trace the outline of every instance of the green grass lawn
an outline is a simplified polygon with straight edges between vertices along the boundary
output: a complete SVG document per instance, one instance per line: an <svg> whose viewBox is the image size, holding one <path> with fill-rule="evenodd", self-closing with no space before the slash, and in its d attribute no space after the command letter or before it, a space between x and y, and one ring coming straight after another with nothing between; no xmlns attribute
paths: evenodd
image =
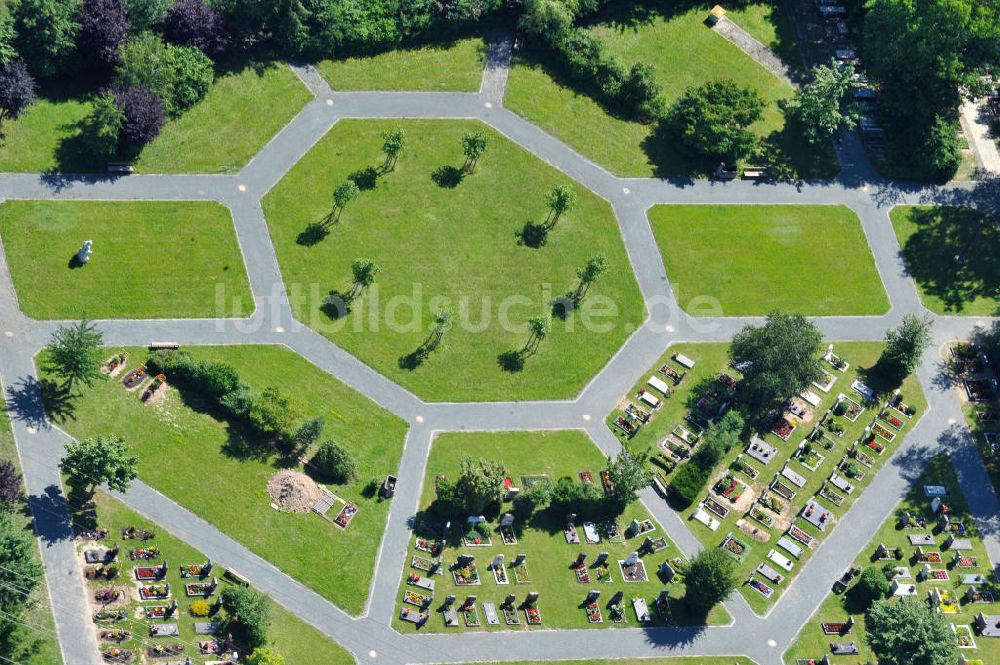
<svg viewBox="0 0 1000 665"><path fill-rule="evenodd" d="M368 90L431 91L479 91L484 64L485 44L481 38L466 38L443 44L433 44L395 50L371 56L346 58L342 60L323 60L315 66L334 90L341 91Z"/></svg>
<svg viewBox="0 0 1000 665"><path fill-rule="evenodd" d="M254 309L245 267L236 239L231 216L226 207L209 202L13 201L0 205L0 233L22 310L28 315L39 319L98 318L225 317L249 314ZM94 240L92 261L83 267L74 260L84 240Z"/></svg>
<svg viewBox="0 0 1000 665"><path fill-rule="evenodd" d="M845 418L834 418L845 428L842 436L829 436L824 440L829 447L814 444L814 450L825 457L813 470L791 457L806 439L819 419L833 404L841 392L860 400L849 388L854 379L864 377L866 368L872 367L881 353L882 343L836 343L835 352L851 364L845 374L824 363L824 368L837 379L827 393L814 386L810 390L822 399L808 421L801 422L786 442L772 433L760 434L767 443L777 448L775 459L765 466L745 454L746 442L729 453L715 469L705 493L731 510L715 532L690 519L697 506L684 509L682 514L705 547L718 547L730 531L750 547L750 554L737 568L740 578L745 581L760 563L771 563L765 558L772 548L793 559L775 544L793 522L819 541L824 533L797 516L808 499L815 495L879 411L869 406L854 423ZM607 420L608 425L631 450L655 457L665 452L658 446L678 424L692 428L685 416L695 409L693 395L701 394L698 387L714 380L722 371L739 378L739 373L728 367L728 347L724 344L686 344L672 347L637 383ZM697 361L674 392L630 441L612 425L628 402L637 402L635 396L651 376L661 376L656 371L664 362L679 372L684 369L670 359L677 352ZM867 477L852 480L855 490L840 507L823 503L836 517L842 515L870 482L892 452L926 408L926 402L915 376L904 381L900 391L907 402L917 408L917 417L905 419L892 444L888 444L882 457L870 451L872 467L857 466ZM791 502L786 501L780 514L764 511L775 520L770 528L748 516L751 507L786 462L796 472L805 478L806 483ZM729 472L744 485L743 497L733 505L713 492L713 484L726 474L736 457L742 454L742 459L759 472L755 479L742 472ZM744 583L739 589L757 612L764 612L779 598L815 548L815 544L797 560L791 572L780 571L789 579L779 585L771 584L775 592L768 598ZM736 523L742 519L755 533L744 532ZM670 475L660 475L664 484L669 483ZM652 469L663 474L660 466L652 465Z"/></svg>
<svg viewBox="0 0 1000 665"><path fill-rule="evenodd" d="M702 657L651 658L631 659L625 662L642 665L751 665L755 662L741 656L736 657L730 656ZM592 660L563 660L559 661L561 665L621 665L622 659L607 659L601 660L596 659ZM537 665L537 661L507 661L507 665ZM487 665L486 662L472 665Z"/></svg>
<svg viewBox="0 0 1000 665"><path fill-rule="evenodd" d="M77 506L76 519L86 529L107 528L113 541L123 527L149 528L156 533L156 538L148 542L120 541L123 551L119 560L123 574L115 582L115 586L136 590L139 586L132 571L138 565L158 565L164 561L170 562L165 582L170 583L172 595L178 602L178 609L173 619L157 622L135 617L114 626L131 630L133 635L142 639L142 644L135 639L122 643L123 647L143 652L150 643L149 626L154 623L176 623L180 632L179 638L163 638L160 643L185 642L185 655L198 665L219 657L199 655L196 642L207 638L194 632L194 622L210 620L191 616L189 609L194 598L186 597L183 584L199 580L180 577L180 566L202 564L208 558L198 550L198 543L186 543L168 533L103 492L99 492L91 504ZM288 663L322 662L337 665L353 665L356 661L348 652L332 640L276 603L271 603L268 647L283 655ZM162 551L162 557L148 562L131 562L125 553L128 549L154 544ZM221 588L208 600L210 606L229 583L222 578L225 569L215 566L210 574L219 578ZM92 581L87 584L95 591L108 586L108 581ZM156 605L156 602L140 603L133 600L126 605L134 611L145 605Z"/></svg>
<svg viewBox="0 0 1000 665"><path fill-rule="evenodd" d="M244 166L309 100L311 94L286 64L276 63L239 66L218 72L216 80L205 99L181 116L166 123L161 133L139 156L135 169L145 173L235 172ZM29 108L20 118L3 122L4 139L0 146L0 171L59 172L104 172L106 164L95 162L81 139L81 124L92 109L91 97L98 84L89 81L48 83L40 92L39 102Z"/></svg>
<svg viewBox="0 0 1000 665"><path fill-rule="evenodd" d="M40 630L25 630L27 639L35 641L34 651L26 654L17 654L17 661L23 665L59 665L63 662L58 640L54 633L55 627L46 583L43 577L39 586L31 595L30 603L21 620ZM11 461L20 472L20 464L3 399L0 399L0 458ZM14 508L15 520L19 520L27 531L31 531L34 538L31 515L26 500L21 500ZM40 558L36 543L36 558ZM11 657L15 654L6 653L4 657Z"/></svg>
<svg viewBox="0 0 1000 665"><path fill-rule="evenodd" d="M979 213L971 209L945 206L897 206L891 210L890 215L908 271L916 283L924 306L938 314L959 314L973 316L994 316L1000 313L1000 265L996 261L994 252L983 250L988 247L995 247L1000 240L1000 229Z"/></svg>
<svg viewBox="0 0 1000 665"><path fill-rule="evenodd" d="M467 594L476 594L482 630L527 629L522 612L520 626L507 626L502 617L499 626L487 626L481 603L494 602L498 608L508 594L515 593L520 604L528 591L538 591L543 624L539 629L615 627L605 606L618 591L623 592L628 622L623 627L638 626L630 600L640 596L651 602L666 587L669 591L676 623L684 624L696 621L685 613L683 603L679 601L685 590L680 576L666 585L656 577L658 565L681 555L672 541L666 550L643 556L649 582L625 582L617 563L641 545L644 535L617 544L602 538L601 544L586 544L581 523L590 520L600 524L602 515L578 514L577 524L582 544L569 545L562 532L565 515L554 514L552 509L536 512L527 523L514 523L517 545L504 545L497 530L498 516L511 510L510 502L485 512L494 530L491 546L464 546L458 533L449 538L442 555L444 574L434 576L436 586L430 619L420 631L445 631L442 615L435 611L447 595L454 594L460 605ZM444 523L427 510L435 498L435 479L442 474L453 481L458 478L462 456L502 461L515 485L525 489L527 476L546 476L550 483L565 475L580 483L579 472L590 471L595 483L601 483L599 471L607 467L607 459L582 431L560 431L556 432L446 433L436 437L428 460L416 535L428 537L428 526L440 526ZM586 552L592 565L599 552L608 551L612 581L598 583L593 569L591 584L579 583L570 565L581 551ZM498 585L487 567L497 554L504 554L508 568L518 552L525 554L531 584L516 584L513 571L509 570L510 585ZM482 583L477 586L457 586L447 569L461 554L474 555ZM604 623L590 624L580 605L591 588L600 590ZM404 589L416 589L405 582L412 570L408 564L412 554L427 554L411 548L400 585L394 627L403 632L414 632L414 625L398 619ZM623 531L632 520L649 518L641 504L633 503L618 517L602 516L616 521ZM723 623L728 619L724 608L716 607L709 616L709 623ZM654 538L665 535L659 526L648 534Z"/></svg>
<svg viewBox="0 0 1000 665"><path fill-rule="evenodd" d="M852 315L881 314L888 310L889 304L858 217L844 206L686 206L660 205L649 210L649 219L680 305L689 311L717 300L723 316L762 315L776 309L786 309L810 315Z"/></svg>
<svg viewBox="0 0 1000 665"><path fill-rule="evenodd" d="M245 65L220 74L204 99L181 116L167 124L159 136L143 150L135 166L138 171L149 173L231 173L240 170L276 134L292 119L311 98L310 92L285 63Z"/></svg>
<svg viewBox="0 0 1000 665"><path fill-rule="evenodd" d="M644 61L653 65L667 104L672 103L689 87L714 79L727 78L755 89L769 102L763 119L754 129L762 137L770 136L786 155L782 161L788 161L801 177L832 177L839 171L831 149L806 148L802 139L783 129L784 121L776 102L792 95L793 89L752 60L735 46L705 26L706 7L672 15L647 17L639 20L612 20L591 29L622 62ZM511 71L504 104L618 175L641 177L681 177L705 174L708 166L682 151L676 139L653 136L654 126L615 117L590 97L580 92L548 65L550 55L525 52L516 58ZM757 16L758 23L766 20L761 12Z"/></svg>
<svg viewBox="0 0 1000 665"><path fill-rule="evenodd" d="M917 587L917 600L928 603L931 589L948 590L960 600L968 587L959 583L963 573L980 573L989 576L992 566L968 509L950 461L945 454L933 459L923 473L915 481L909 494L858 555L853 565L863 569L869 566L880 567L886 563L907 568L912 578L904 581ZM797 640L785 655L787 665L794 665L797 658L820 658L828 652L830 641L848 640L857 642L860 652L856 662L874 662L874 656L866 643L864 614L849 590L845 595L830 594L800 633ZM970 529L973 548L971 554L976 560L977 568L960 570L951 563L954 555L941 547L945 537L937 528L905 530L899 526L899 517L905 512L924 517L932 527L934 520L929 508L930 501L923 493L923 485L944 485L950 496L946 499L953 521L961 521ZM945 583L917 582L916 573L922 566L913 559L915 548L908 543L908 533L932 533L937 544L933 551L941 551L945 563L932 567L948 569L950 579ZM969 625L977 613L1000 614L1000 603L963 603L959 605L957 613L944 615L947 621L957 625ZM1000 643L996 640L975 635L976 649L959 649L960 654L969 659L992 663L1000 659ZM853 616L856 622L850 636L842 637L823 635L821 622L846 622L848 615ZM901 548L904 560L887 562L873 561L875 551L879 544ZM1000 590L992 580L987 587L999 599Z"/></svg>
<svg viewBox="0 0 1000 665"><path fill-rule="evenodd" d="M264 198L264 208L295 314L308 324L379 371L429 400L485 400L563 398L576 394L644 318L645 310L609 204L477 122L419 121L342 121ZM520 372L501 369L499 354L522 348L529 336L522 326L529 318L552 311L551 300L576 287L576 270L597 252L605 255L608 268L590 291L581 308L563 320L554 319L551 332ZM306 238L306 228L327 218L331 211L331 189L351 174L382 163L380 133L396 125L406 129L408 144L394 171L380 177L328 227L326 237ZM577 192L577 207L564 216L543 247L533 248L519 243L518 233L528 223L545 222L547 192L562 182ZM351 283L351 262L358 257L372 258L382 267L375 284L337 320L321 309L321 298L333 290L347 291ZM432 326L433 312L449 306L456 322L436 351L414 370L400 361L423 344ZM445 182L462 164L461 135L479 129L491 139L489 149L474 173L458 182Z"/></svg>
<svg viewBox="0 0 1000 665"><path fill-rule="evenodd" d="M272 475L283 468L302 468L297 462L279 457L270 444L217 417L213 409L196 395L171 389L157 404L142 403L137 392L127 392L118 379L100 382L73 400L49 398L46 407L65 429L77 438L112 433L125 437L140 458L140 478L352 614L362 611L387 517L389 504L373 498L366 488L370 481L396 472L406 430L405 423L288 350L275 346L190 347L195 357L223 361L237 368L245 380L259 391L272 385L293 398L302 420L318 416L326 418L322 440L334 439L351 449L358 461L358 478L348 484L330 486L331 491L361 508L346 531L311 513L287 513L274 510L265 486ZM147 356L144 348L129 349L128 369L141 365Z"/></svg>

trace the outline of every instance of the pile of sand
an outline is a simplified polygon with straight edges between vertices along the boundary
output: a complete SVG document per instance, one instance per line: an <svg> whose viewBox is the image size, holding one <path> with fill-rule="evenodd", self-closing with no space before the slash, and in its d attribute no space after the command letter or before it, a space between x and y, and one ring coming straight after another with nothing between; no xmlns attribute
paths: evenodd
<svg viewBox="0 0 1000 665"><path fill-rule="evenodd" d="M267 489L274 503L281 510L291 512L309 512L322 495L322 491L313 480L303 473L290 470L284 470L275 474L268 482Z"/></svg>

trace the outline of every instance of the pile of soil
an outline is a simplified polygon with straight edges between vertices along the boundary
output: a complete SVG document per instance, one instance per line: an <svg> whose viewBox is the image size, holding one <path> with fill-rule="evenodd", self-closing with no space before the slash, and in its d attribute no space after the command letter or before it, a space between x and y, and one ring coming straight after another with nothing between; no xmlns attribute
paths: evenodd
<svg viewBox="0 0 1000 665"><path fill-rule="evenodd" d="M309 512L322 495L322 491L312 479L300 472L289 470L283 470L275 474L269 481L267 485L268 492L276 506L281 510L291 512Z"/></svg>

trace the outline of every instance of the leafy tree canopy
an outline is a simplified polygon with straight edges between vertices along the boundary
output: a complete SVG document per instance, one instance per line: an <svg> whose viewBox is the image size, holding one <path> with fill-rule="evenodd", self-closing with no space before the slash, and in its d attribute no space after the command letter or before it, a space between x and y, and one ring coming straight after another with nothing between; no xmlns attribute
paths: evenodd
<svg viewBox="0 0 1000 665"><path fill-rule="evenodd" d="M904 598L895 602L891 599L877 601L866 616L866 639L881 665L951 665L957 661L957 650L955 638L945 617L923 602Z"/></svg>

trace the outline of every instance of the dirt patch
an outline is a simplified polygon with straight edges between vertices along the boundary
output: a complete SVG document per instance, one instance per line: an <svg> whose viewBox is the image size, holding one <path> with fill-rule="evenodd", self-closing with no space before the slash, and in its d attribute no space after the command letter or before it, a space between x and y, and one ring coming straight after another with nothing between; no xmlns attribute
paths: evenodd
<svg viewBox="0 0 1000 665"><path fill-rule="evenodd" d="M759 526L754 522L750 520L741 520L739 526L740 530L749 537L758 542L766 542L770 540L771 536L769 532Z"/></svg>
<svg viewBox="0 0 1000 665"><path fill-rule="evenodd" d="M268 492L276 506L282 511L303 513L310 511L322 495L322 491L316 483L306 475L300 472L289 470L283 470L275 474L269 481L267 485Z"/></svg>

